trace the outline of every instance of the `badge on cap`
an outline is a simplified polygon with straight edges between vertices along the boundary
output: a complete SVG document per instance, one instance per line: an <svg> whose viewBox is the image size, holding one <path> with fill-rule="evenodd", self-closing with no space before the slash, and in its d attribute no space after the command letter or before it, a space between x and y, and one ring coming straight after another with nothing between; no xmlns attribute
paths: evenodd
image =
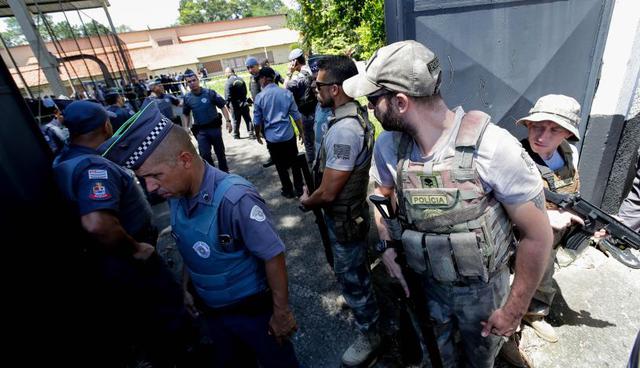
<svg viewBox="0 0 640 368"><path fill-rule="evenodd" d="M250 214L250 218L258 222L263 222L266 218L266 217L263 211L259 206L255 205L254 205L251 210Z"/></svg>
<svg viewBox="0 0 640 368"><path fill-rule="evenodd" d="M107 192L106 187L100 182L96 182L92 187L92 188L91 192L89 196L90 199L99 200L103 200L111 198L111 194Z"/></svg>
<svg viewBox="0 0 640 368"><path fill-rule="evenodd" d="M200 241L197 241L192 247L196 254L202 258L209 258L211 253L211 251L209 245L204 242Z"/></svg>

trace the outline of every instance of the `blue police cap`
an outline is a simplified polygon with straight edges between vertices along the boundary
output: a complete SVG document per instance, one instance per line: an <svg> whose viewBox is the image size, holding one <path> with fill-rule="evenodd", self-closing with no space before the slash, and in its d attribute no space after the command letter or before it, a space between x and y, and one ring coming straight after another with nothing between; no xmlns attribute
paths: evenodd
<svg viewBox="0 0 640 368"><path fill-rule="evenodd" d="M156 102L154 100L137 113L120 128L116 134L100 146L98 150L106 158L120 165L133 170L138 169L157 147L173 127L173 123L168 118L161 114Z"/></svg>
<svg viewBox="0 0 640 368"><path fill-rule="evenodd" d="M161 78L157 78L152 80L149 82L149 87L152 87L156 85L162 84L162 80Z"/></svg>
<svg viewBox="0 0 640 368"><path fill-rule="evenodd" d="M104 96L105 98L109 98L114 97L121 94L119 89L117 88L110 88L105 94Z"/></svg>
<svg viewBox="0 0 640 368"><path fill-rule="evenodd" d="M103 106L97 103L86 101L74 101L66 107L64 115L64 125L69 129L70 133L76 135L85 134L94 130L104 124L108 118L107 112Z"/></svg>
<svg viewBox="0 0 640 368"><path fill-rule="evenodd" d="M248 57L245 62L245 66L248 67L250 67L255 66L259 64L257 59L254 57Z"/></svg>
<svg viewBox="0 0 640 368"><path fill-rule="evenodd" d="M297 48L295 49L293 49L289 54L288 58L290 61L298 58L303 55L303 51L301 49Z"/></svg>
<svg viewBox="0 0 640 368"><path fill-rule="evenodd" d="M310 69L312 73L317 73L319 70L319 62L324 59L325 59L329 56L327 55L314 55L309 57L308 64Z"/></svg>
<svg viewBox="0 0 640 368"><path fill-rule="evenodd" d="M194 71L190 69L186 69L184 73L183 72L183 77L185 78L190 77L197 76L194 72Z"/></svg>

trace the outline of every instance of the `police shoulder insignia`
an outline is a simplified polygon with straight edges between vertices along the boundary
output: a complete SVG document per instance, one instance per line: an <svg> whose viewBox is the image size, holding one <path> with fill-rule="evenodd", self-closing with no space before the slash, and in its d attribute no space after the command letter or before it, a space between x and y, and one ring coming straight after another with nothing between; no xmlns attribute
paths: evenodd
<svg viewBox="0 0 640 368"><path fill-rule="evenodd" d="M101 169L89 169L88 172L89 179L108 179L108 175L107 170Z"/></svg>
<svg viewBox="0 0 640 368"><path fill-rule="evenodd" d="M89 197L90 199L99 200L105 200L111 198L111 194L107 191L106 187L100 182L95 182L92 187Z"/></svg>
<svg viewBox="0 0 640 368"><path fill-rule="evenodd" d="M266 217L263 211L259 206L255 205L254 205L251 210L250 214L250 218L258 222L263 222L266 218Z"/></svg>
<svg viewBox="0 0 640 368"><path fill-rule="evenodd" d="M200 241L195 242L192 247L196 254L202 258L209 258L211 253L211 251L209 245L204 242Z"/></svg>
<svg viewBox="0 0 640 368"><path fill-rule="evenodd" d="M334 143L333 148L334 157L338 159L345 160L349 160L350 158L350 154L351 148L349 145L343 144L335 144Z"/></svg>

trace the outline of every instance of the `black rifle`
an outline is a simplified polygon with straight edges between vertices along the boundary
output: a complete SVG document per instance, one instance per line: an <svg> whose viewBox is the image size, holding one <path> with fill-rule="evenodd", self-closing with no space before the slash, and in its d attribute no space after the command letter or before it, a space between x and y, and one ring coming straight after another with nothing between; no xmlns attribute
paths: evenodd
<svg viewBox="0 0 640 368"><path fill-rule="evenodd" d="M419 313L415 313L414 311L424 310L429 311L425 293L414 293L412 297L404 299L407 307L407 311L415 327L417 317L419 328L418 336L422 337L427 348L430 361L433 368L442 368L442 362L435 332L435 324L433 320L429 315L423 316ZM397 211L394 210L390 198L377 195L370 195L369 199L374 205L387 223L390 236L396 242L401 243L401 226L398 219ZM416 275L412 274L405 277L408 284L411 283L414 290L419 287ZM408 268L403 254L399 254L395 261L405 270Z"/></svg>
<svg viewBox="0 0 640 368"><path fill-rule="evenodd" d="M640 234L634 231L612 216L606 213L596 206L590 203L581 197L579 193L573 194L561 194L545 189L545 198L556 205L561 209L570 211L582 218L585 224L584 226L576 226L564 236L563 242L568 249L576 250L579 246L593 235L595 231L602 229L606 230L607 236L597 244L597 248L608 256L608 252L618 261L628 267L636 269L640 269L640 261L636 256L632 254L630 248L640 250Z"/></svg>
<svg viewBox="0 0 640 368"><path fill-rule="evenodd" d="M327 261L333 270L333 256L331 244L329 237L329 233L322 210L319 207L312 210L315 217L315 221L319 230ZM296 160L296 165L301 169L304 180L310 196L315 190L315 184L308 166L305 153L304 152L297 155ZM305 207L301 207L301 210L308 211Z"/></svg>

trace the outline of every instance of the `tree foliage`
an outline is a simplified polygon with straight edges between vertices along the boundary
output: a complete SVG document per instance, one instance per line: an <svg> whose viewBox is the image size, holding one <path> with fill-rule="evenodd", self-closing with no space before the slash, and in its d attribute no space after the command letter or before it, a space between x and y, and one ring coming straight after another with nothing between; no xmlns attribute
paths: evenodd
<svg viewBox="0 0 640 368"><path fill-rule="evenodd" d="M384 0L298 0L300 7L299 12L289 13L289 26L299 30L303 35L303 42L304 48L315 53L345 53L359 59L365 59L372 55L375 50L384 45L385 38L384 21Z"/></svg>
<svg viewBox="0 0 640 368"><path fill-rule="evenodd" d="M281 0L181 0L179 6L179 24L190 24L217 21L242 18L246 17L270 15L284 13L288 10Z"/></svg>
<svg viewBox="0 0 640 368"><path fill-rule="evenodd" d="M44 20L38 16L34 16L34 22L41 36L44 41L51 41L52 37L44 22L48 24L55 39L59 40L92 36L99 34L108 34L111 30L101 23L85 21L85 28L81 25L70 24L65 21L58 22L54 22L50 15L44 14ZM3 38L8 46L14 46L23 45L27 43L26 39L18 22L14 17L4 19L6 31L1 32ZM124 25L117 28L117 32L122 32L131 31L130 27Z"/></svg>

